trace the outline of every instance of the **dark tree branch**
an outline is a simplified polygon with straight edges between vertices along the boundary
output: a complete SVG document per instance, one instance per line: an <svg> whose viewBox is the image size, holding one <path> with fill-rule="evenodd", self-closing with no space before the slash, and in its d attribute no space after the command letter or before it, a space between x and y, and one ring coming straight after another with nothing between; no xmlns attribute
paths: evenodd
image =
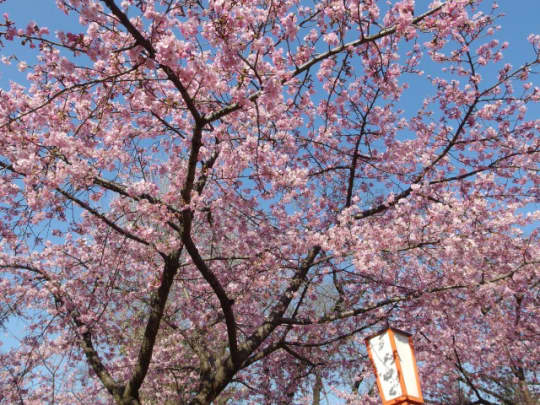
<svg viewBox="0 0 540 405"><path fill-rule="evenodd" d="M151 42L143 36L131 22L125 13L120 10L113 0L102 0L140 46L147 51L150 59L155 60L156 52ZM160 63L156 62L160 68L164 71L168 78L175 86L179 91L187 107L198 126L203 123L201 115L197 109L193 100L173 69Z"/></svg>
<svg viewBox="0 0 540 405"><path fill-rule="evenodd" d="M470 106L451 139L446 146L436 158L428 165L423 169L421 173L417 175L411 184L418 184L431 169L442 159L448 154L457 141L468 119L473 112L479 99L479 95ZM354 217L356 219L362 219L384 211L398 203L402 199L407 197L412 192L412 188L410 187L396 196L391 203L385 203L381 204L376 207L366 210ZM436 184L436 182L429 182L429 184Z"/></svg>
<svg viewBox="0 0 540 405"><path fill-rule="evenodd" d="M108 218L106 216L90 206L90 205L64 190L58 187L54 189L54 190L69 200L73 202L91 214L105 223L111 228L117 232L127 238L142 244L146 246L150 246L150 243L140 238L134 234L121 227ZM27 177L24 173L18 172L12 165L4 163L0 161L0 167L1 167L23 177Z"/></svg>
<svg viewBox="0 0 540 405"><path fill-rule="evenodd" d="M408 294L395 296L378 302L369 306L339 312L316 319L300 318L291 318L283 317L276 319L280 324L295 325L306 325L330 323L336 320L342 319L363 314L388 305L395 304L419 298L425 295L435 293L461 289L475 288L487 284L492 284L512 277L518 270L527 265L536 264L536 262L525 262L513 270L490 280L469 284L458 284L428 289L421 291L414 291Z"/></svg>
<svg viewBox="0 0 540 405"><path fill-rule="evenodd" d="M183 212L180 210L169 204L168 204L157 198L148 194L133 195L128 193L125 185L98 177L93 178L93 183L106 189L117 193L122 196L130 198L136 201L146 200L152 204L157 204L162 205L168 209L172 213L179 215Z"/></svg>
<svg viewBox="0 0 540 405"><path fill-rule="evenodd" d="M132 67L126 71L111 75L101 79L92 80L87 82L81 83L77 83L69 87L64 88L58 91L54 94L46 99L47 100L36 107L30 109L22 113L15 117L11 118L7 117L7 122L1 125L0 126L0 130L7 126L9 128L10 124L13 122L38 111L51 103L56 99L64 94L68 93L71 91L83 89L97 84L104 83L109 81L114 80L122 76L135 71L140 67L140 64L137 64Z"/></svg>
<svg viewBox="0 0 540 405"><path fill-rule="evenodd" d="M292 356L297 359L304 363L305 363L315 368L319 364L315 364L310 360L306 357L300 354L289 347L288 348L287 344L282 344L283 349Z"/></svg>
<svg viewBox="0 0 540 405"><path fill-rule="evenodd" d="M198 160L198 154L202 144L201 140L202 136L202 131L201 127L196 127L193 132L192 142L192 146L189 157L186 178L183 187L181 191L181 195L185 204L189 204L191 200L191 194L195 180L196 168ZM183 214L186 225L191 221L191 210L184 210ZM189 214L187 218L186 219L186 214Z"/></svg>
<svg viewBox="0 0 540 405"><path fill-rule="evenodd" d="M161 282L157 292L153 293L150 302L150 314L145 329L136 365L132 376L124 389L124 397L131 398L137 398L139 389L147 373L151 360L157 334L159 330L161 320L163 316L169 293L179 266L179 259L181 251L177 251L176 253L166 258L164 267L161 278Z"/></svg>
<svg viewBox="0 0 540 405"><path fill-rule="evenodd" d="M76 332L81 337L78 339L81 347L87 360L88 364L96 374L107 390L116 400L120 399L123 386L117 383L105 367L93 345L93 338L89 328L79 318L78 311L75 309L66 313L71 319L76 327L86 329L83 333ZM0 268L6 268L26 270L38 275L42 279L54 284L57 283L48 276L46 272L34 266L22 264L0 265ZM47 288L49 292L58 304L65 307L66 298L53 290Z"/></svg>
<svg viewBox="0 0 540 405"><path fill-rule="evenodd" d="M153 116L159 121L168 129L176 133L180 138L185 139L185 135L177 129L175 128L171 125L164 119L162 118L157 114L152 111L151 112L152 116Z"/></svg>
<svg viewBox="0 0 540 405"><path fill-rule="evenodd" d="M361 38L344 44L334 48L324 53L317 55L309 61L300 66L290 73L287 78L282 80L282 84L284 84L289 80L307 71L313 66L322 61L347 50L347 49L357 47L395 33L397 28L395 25L381 30L377 33L370 36L364 36ZM231 113L240 109L242 105L235 103L227 106L207 116L203 117L204 123L209 123L218 120ZM447 3L445 2L437 7L428 11L412 20L412 24L417 24L429 16L439 11ZM262 93L260 90L250 95L247 99L252 102L258 98Z"/></svg>
<svg viewBox="0 0 540 405"><path fill-rule="evenodd" d="M455 336L452 336L453 344L453 349L456 361L456 366L461 373L464 377L467 384L474 392L478 399L475 403L486 405L496 405L491 402L484 399L470 378L468 373L464 369L461 361L455 346Z"/></svg>
<svg viewBox="0 0 540 405"><path fill-rule="evenodd" d="M234 301L229 298L221 284L217 278L207 265L200 255L198 250L191 238L190 234L184 233L183 238L184 245L186 248L197 268L211 287L218 298L224 315L227 328L229 346L231 358L234 365L238 367L240 363L237 340L237 328L233 308Z"/></svg>
<svg viewBox="0 0 540 405"><path fill-rule="evenodd" d="M288 287L281 295L272 309L266 321L256 329L254 333L248 338L246 342L241 348L242 354L247 357L251 353L265 340L276 327L283 323L281 321L283 315L286 311L295 294L303 283L308 272L312 266L317 256L321 250L321 246L315 246L310 251L308 255L296 272L295 276L291 280Z"/></svg>
<svg viewBox="0 0 540 405"><path fill-rule="evenodd" d="M355 145L354 151L351 164L349 169L349 173L348 186L345 207L350 207L352 202L352 196L354 189L354 182L359 155L358 150L360 146L360 143L365 133L366 129L367 121L367 117L373 108L380 92L379 87L376 91L370 104L362 118L363 118L361 128L356 140Z"/></svg>
<svg viewBox="0 0 540 405"><path fill-rule="evenodd" d="M308 342L288 341L283 342L289 346L312 347L320 347L328 345L334 343L343 339L345 339L374 326L383 319L376 319L376 320L354 330L344 334L341 334L333 338L318 342Z"/></svg>
<svg viewBox="0 0 540 405"><path fill-rule="evenodd" d="M115 231L129 239L133 240L146 246L150 246L150 243L140 238L134 234L119 226L112 221L103 214L102 214L88 204L67 192L59 188L54 189L66 198L72 201L88 212L102 221Z"/></svg>

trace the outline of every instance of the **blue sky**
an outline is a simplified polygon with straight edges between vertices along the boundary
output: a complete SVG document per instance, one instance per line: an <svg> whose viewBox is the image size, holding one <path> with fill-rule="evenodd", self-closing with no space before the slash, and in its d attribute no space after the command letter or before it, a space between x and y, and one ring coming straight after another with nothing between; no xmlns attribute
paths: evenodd
<svg viewBox="0 0 540 405"><path fill-rule="evenodd" d="M527 41L527 35L540 32L540 25L538 21L540 14L540 0L500 0L498 11L507 15L499 20L502 29L494 36L502 41L508 41L510 45L506 52L502 63L509 62L516 66L522 62L530 59L532 55L531 45ZM81 31L77 19L74 15L67 16L55 8L55 0L8 0L0 5L0 14L8 13L11 19L15 21L19 27L25 27L26 23L33 20L40 26L47 26L52 33L58 30L77 32ZM10 80L24 83L26 74L17 71L17 62L10 66L0 65L0 89L8 88ZM20 332L20 324L8 324L8 331L0 331L0 339L4 344L4 348L15 343L14 335ZM21 53L21 48L17 45L17 58L30 64L34 62L34 51L27 48ZM421 91L424 86L416 86L407 92L413 99L421 101L425 95ZM6 48L0 49L0 56L12 56L15 52L15 47L7 41L3 41ZM431 0L417 0L417 10L426 9ZM540 105L529 112L529 118L540 118ZM539 76L531 76L531 80L538 86L540 83ZM332 405L340 403L337 399L330 397L328 403Z"/></svg>

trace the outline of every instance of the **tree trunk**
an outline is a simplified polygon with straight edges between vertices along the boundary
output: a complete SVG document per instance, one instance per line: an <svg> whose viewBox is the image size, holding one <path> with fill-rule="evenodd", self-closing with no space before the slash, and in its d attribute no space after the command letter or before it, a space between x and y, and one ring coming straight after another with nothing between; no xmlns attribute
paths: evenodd
<svg viewBox="0 0 540 405"><path fill-rule="evenodd" d="M313 389L313 404L311 405L320 405L320 399L322 388L322 379L320 375L316 373L316 378L315 383Z"/></svg>

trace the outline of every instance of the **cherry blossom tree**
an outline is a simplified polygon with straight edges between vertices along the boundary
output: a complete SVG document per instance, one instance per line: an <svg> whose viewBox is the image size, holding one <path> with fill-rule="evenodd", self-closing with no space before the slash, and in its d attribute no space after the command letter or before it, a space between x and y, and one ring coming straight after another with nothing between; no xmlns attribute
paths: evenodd
<svg viewBox="0 0 540 405"><path fill-rule="evenodd" d="M309 1L289 0L56 0L57 7L80 23L80 31L63 32L34 23L19 27L5 13L0 28L1 45L17 43L37 53L37 63L18 63L28 79L0 91L0 314L4 323L25 327L18 341L0 347L0 404L177 404L242 403L265 404L319 403L323 391L357 404L379 403L376 391L344 388L373 378L362 342L365 335L389 323L413 332L426 399L457 400L465 386L477 404L504 403L489 386L509 374L521 400L533 402L537 375L539 243L538 225L540 121L527 114L527 106L540 101L540 90L531 77L539 61L540 35L530 35L531 55L512 67L503 57L508 44L497 39L497 5L474 0L416 1L336 0ZM423 100L411 98L410 85L426 90Z"/></svg>

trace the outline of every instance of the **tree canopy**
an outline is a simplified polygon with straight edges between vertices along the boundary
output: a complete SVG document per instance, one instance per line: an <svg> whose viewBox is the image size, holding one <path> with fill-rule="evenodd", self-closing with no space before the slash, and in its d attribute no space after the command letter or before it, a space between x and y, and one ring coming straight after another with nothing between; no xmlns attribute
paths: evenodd
<svg viewBox="0 0 540 405"><path fill-rule="evenodd" d="M57 0L55 4L81 27L67 33L33 22L21 27L9 18L9 0L0 27L0 46L24 46L37 55L35 64L4 57L3 63L16 63L28 76L0 91L0 323L23 327L19 340L0 347L0 404L309 404L321 402L322 387L351 404L378 404L377 392L360 387L373 377L362 339L388 323L413 333L425 399L434 403L458 403L464 394L481 404L533 403L538 392L538 352L539 200L540 120L527 113L528 104L540 102L540 90L532 75L540 60L540 35L530 35L531 53L512 65L503 56L508 43L497 38L498 10L496 4L474 0L421 1L311 0Z"/></svg>

